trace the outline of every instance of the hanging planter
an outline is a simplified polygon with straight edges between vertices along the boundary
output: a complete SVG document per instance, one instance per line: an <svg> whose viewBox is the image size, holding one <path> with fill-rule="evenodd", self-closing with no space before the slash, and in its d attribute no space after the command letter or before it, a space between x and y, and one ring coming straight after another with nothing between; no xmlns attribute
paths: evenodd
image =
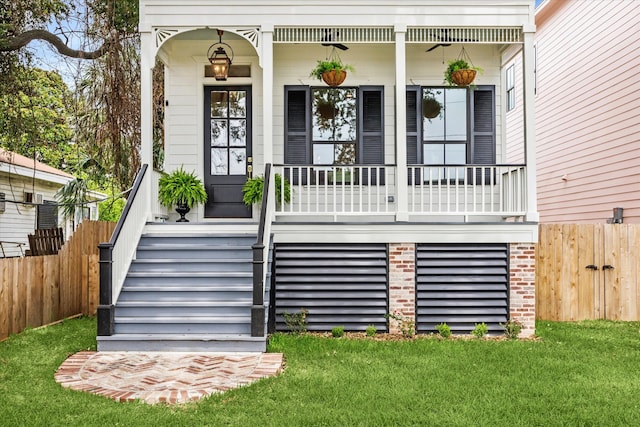
<svg viewBox="0 0 640 427"><path fill-rule="evenodd" d="M347 75L347 71L354 71L354 69L351 65L343 64L334 48L329 58L325 60L318 60L315 68L311 71L310 76L323 81L330 87L335 87L341 85L345 80Z"/></svg>
<svg viewBox="0 0 640 427"><path fill-rule="evenodd" d="M424 117L429 119L433 119L439 115L441 111L441 105L435 98L428 96L430 97L425 97L422 101L422 112Z"/></svg>
<svg viewBox="0 0 640 427"><path fill-rule="evenodd" d="M449 61L448 67L444 73L445 81L451 86L455 85L465 87L472 84L478 72L482 70L478 67L474 67L472 62L466 51L463 47L459 56L455 61Z"/></svg>

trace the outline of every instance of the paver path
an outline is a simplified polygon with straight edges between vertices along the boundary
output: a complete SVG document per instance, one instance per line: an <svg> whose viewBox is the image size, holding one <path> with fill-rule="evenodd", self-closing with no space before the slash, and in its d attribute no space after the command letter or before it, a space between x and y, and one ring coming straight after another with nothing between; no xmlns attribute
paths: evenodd
<svg viewBox="0 0 640 427"><path fill-rule="evenodd" d="M161 403L182 403L198 400L214 393L249 384L259 379L277 375L282 369L282 353L236 353L232 354L212 353L202 353L150 352L146 353L130 352L97 352L83 351L70 356L59 368L55 374L56 381L65 387L101 395L119 401L130 401L138 399L150 404Z"/></svg>

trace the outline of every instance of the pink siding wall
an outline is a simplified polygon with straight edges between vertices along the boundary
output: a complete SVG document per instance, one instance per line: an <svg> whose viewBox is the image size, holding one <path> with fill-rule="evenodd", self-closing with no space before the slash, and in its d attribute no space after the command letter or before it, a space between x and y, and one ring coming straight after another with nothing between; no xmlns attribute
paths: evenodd
<svg viewBox="0 0 640 427"><path fill-rule="evenodd" d="M536 118L538 205L542 222L602 223L611 217L613 207L624 207L624 222L640 223L640 1L614 0L585 1L581 0L548 0L548 4L538 10L536 17L537 83Z"/></svg>

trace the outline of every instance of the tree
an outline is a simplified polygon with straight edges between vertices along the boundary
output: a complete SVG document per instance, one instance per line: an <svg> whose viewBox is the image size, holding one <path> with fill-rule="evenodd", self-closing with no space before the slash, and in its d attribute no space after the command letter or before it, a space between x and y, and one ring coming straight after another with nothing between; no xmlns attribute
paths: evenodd
<svg viewBox="0 0 640 427"><path fill-rule="evenodd" d="M6 149L28 157L35 157L47 164L62 169L76 162L77 157L76 148L72 142L72 132L69 107L71 96L69 89L57 72L17 66L13 74L16 78L10 93L4 92L0 93L0 146Z"/></svg>

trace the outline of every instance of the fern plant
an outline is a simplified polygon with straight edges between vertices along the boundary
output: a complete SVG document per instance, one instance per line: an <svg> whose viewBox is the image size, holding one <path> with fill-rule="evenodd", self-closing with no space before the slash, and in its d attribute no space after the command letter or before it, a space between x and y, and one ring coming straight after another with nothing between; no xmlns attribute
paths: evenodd
<svg viewBox="0 0 640 427"><path fill-rule="evenodd" d="M247 181L243 187L243 201L248 207L261 202L263 196L264 184L264 176L256 176L247 180ZM276 203L280 204L283 196L282 192L284 188L284 202L289 204L291 197L291 190L289 181L281 176L280 174L275 174L275 183Z"/></svg>
<svg viewBox="0 0 640 427"><path fill-rule="evenodd" d="M165 207L170 208L176 205L184 205L191 209L195 204L205 203L207 200L207 194L203 184L194 172L185 172L182 166L169 174L163 174L159 181L159 188L158 201Z"/></svg>

